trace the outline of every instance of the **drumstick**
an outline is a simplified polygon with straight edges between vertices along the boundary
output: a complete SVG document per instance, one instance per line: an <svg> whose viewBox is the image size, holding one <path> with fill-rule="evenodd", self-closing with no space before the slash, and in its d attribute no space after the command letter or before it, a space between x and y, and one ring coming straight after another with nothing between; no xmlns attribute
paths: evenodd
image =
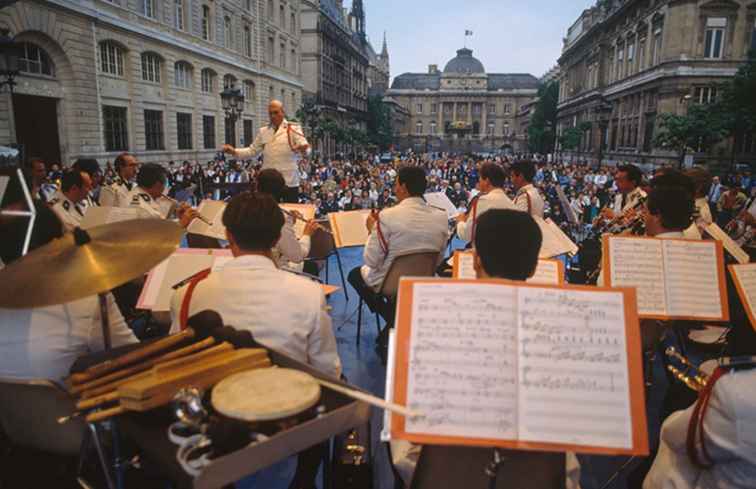
<svg viewBox="0 0 756 489"><path fill-rule="evenodd" d="M118 369L124 367L162 351L172 347L187 339L193 338L195 334L191 327L180 333L166 337L139 349L130 352L114 359L109 360L93 366L80 373L72 374L69 379L70 383L78 384L89 381Z"/></svg>
<svg viewBox="0 0 756 489"><path fill-rule="evenodd" d="M373 406L387 410L406 417L422 417L423 415L417 412L411 410L404 406L388 402L381 398L333 383L318 378L314 378L318 383L323 386L357 400L365 402Z"/></svg>

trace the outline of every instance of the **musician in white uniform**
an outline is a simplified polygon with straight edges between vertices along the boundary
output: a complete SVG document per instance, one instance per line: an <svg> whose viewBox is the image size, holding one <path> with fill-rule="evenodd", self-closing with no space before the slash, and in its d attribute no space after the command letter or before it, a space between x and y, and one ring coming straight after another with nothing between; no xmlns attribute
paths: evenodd
<svg viewBox="0 0 756 489"><path fill-rule="evenodd" d="M156 218L165 219L169 217L165 209L161 204L161 200L165 200L164 193L167 177L165 169L160 165L152 163L148 163L141 167L137 176L137 186L127 194L128 207L134 207L142 209L147 216ZM175 210L180 224L184 228L188 227L192 220L198 216L197 211L183 204Z"/></svg>
<svg viewBox="0 0 756 489"><path fill-rule="evenodd" d="M440 264L449 235L448 216L445 211L428 205L423 198L427 184L425 173L421 167L404 166L399 169L395 183L395 193L399 201L396 206L383 210L380 214L374 213L369 216L366 223L369 235L363 254L364 265L353 269L349 274L349 281L371 310L378 312L386 318L391 311L383 311L377 294L390 267L396 257L417 250L438 250Z"/></svg>
<svg viewBox="0 0 756 489"><path fill-rule="evenodd" d="M61 181L61 188L56 194L49 204L64 225L66 231L71 231L76 227L80 226L84 216L87 206L85 202L91 189L92 183L90 176L85 172L74 170L70 170L63 174Z"/></svg>
<svg viewBox="0 0 756 489"><path fill-rule="evenodd" d="M694 187L695 195L695 207L694 222L684 232L686 238L691 239L701 239L706 227L713 222L713 219L707 198L712 181L711 174L702 168L693 168L684 173L691 179Z"/></svg>
<svg viewBox="0 0 756 489"><path fill-rule="evenodd" d="M456 230L459 237L463 240L469 242L473 241L478 220L486 211L493 209L514 209L514 204L505 193L503 189L506 179L505 173L501 166L495 163L487 162L481 165L480 172L480 179L478 185L480 192L479 196L473 199L468 213L464 214L460 214L457 218Z"/></svg>
<svg viewBox="0 0 756 489"><path fill-rule="evenodd" d="M182 319L208 309L217 311L228 326L249 330L257 341L266 346L276 349L335 377L341 374L341 365L323 291L318 283L277 268L272 256L272 249L280 237L285 218L277 204L269 194L244 192L232 198L223 214L223 222L234 259L204 277L198 275L195 280L174 293L171 306L172 331L176 333L182 326Z"/></svg>
<svg viewBox="0 0 756 489"><path fill-rule="evenodd" d="M128 196L129 192L133 189L135 185L134 181L139 165L136 157L127 153L122 153L116 157L114 161L115 169L117 176L114 182L107 186L103 186L100 193L100 203L103 206L118 207L127 207L130 203Z"/></svg>
<svg viewBox="0 0 756 489"><path fill-rule="evenodd" d="M607 219L612 219L617 215L622 213L637 206L640 199L645 198L646 194L640 187L642 180L642 173L638 167L634 165L629 164L618 166L615 176L615 183L619 192L616 196L611 210L606 209L603 213Z"/></svg>
<svg viewBox="0 0 756 489"><path fill-rule="evenodd" d="M533 184L533 180L536 172L534 163L530 161L516 161L511 168L511 180L517 191L514 202L515 208L523 212L527 212L532 216L543 218L544 214L544 200Z"/></svg>
<svg viewBox="0 0 756 489"><path fill-rule="evenodd" d="M96 159L90 158L78 158L71 168L88 174L92 182L92 186L85 200L85 204L87 209L91 207L99 206L99 196L101 191L103 178L101 169Z"/></svg>
<svg viewBox="0 0 756 489"><path fill-rule="evenodd" d="M223 146L223 151L241 159L249 159L261 152L263 153L263 168L272 168L280 171L286 182L287 187L284 197L284 201L290 203L296 203L298 199L298 192L300 181L298 169L299 155L306 157L310 152L310 146L299 124L291 123L286 120L283 104L277 100L272 100L269 105L268 109L270 124L260 129L252 145L247 148L235 148L228 144Z"/></svg>

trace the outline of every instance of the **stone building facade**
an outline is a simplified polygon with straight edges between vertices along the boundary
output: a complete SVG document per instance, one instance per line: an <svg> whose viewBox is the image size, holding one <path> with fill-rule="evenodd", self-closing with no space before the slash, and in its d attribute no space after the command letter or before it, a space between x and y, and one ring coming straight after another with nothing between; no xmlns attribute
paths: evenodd
<svg viewBox="0 0 756 489"><path fill-rule="evenodd" d="M560 100L558 107L558 133L562 135L567 128L581 126L585 129L580 145L576 150L562 152L565 156L594 161L626 161L661 164L678 161L677 153L654 146L653 141L658 131L658 116L663 113L684 114L691 103L708 103L716 99L717 85L733 76L751 48L756 48L756 3L751 0L607 0L587 9L568 30L559 62ZM756 141L752 135L745 135L733 146L732 140L722 144L705 154L693 154L695 160L713 163L756 161Z"/></svg>
<svg viewBox="0 0 756 489"><path fill-rule="evenodd" d="M61 0L41 1L23 0L0 9L0 28L7 28L24 49L21 72L14 93L0 93L0 144L17 143L24 145L28 156L42 156L49 162L61 161L69 163L79 157L95 157L103 164L125 150L137 155L141 162L158 162L211 159L223 143L248 144L267 119L267 101L280 98L292 114L303 100L300 67L300 0ZM244 115L231 125L222 110L220 92L229 86L242 89L245 95Z"/></svg>
<svg viewBox="0 0 756 489"><path fill-rule="evenodd" d="M472 55L472 50L464 48L457 51L457 56L451 59L441 72L436 65L430 65L426 73L405 73L396 77L386 95L408 110L410 115L405 125L399 129L401 149L411 148L416 151L483 152L499 150L521 152L526 151L526 139L524 134L517 126L515 117L521 106L531 101L537 96L538 80L530 74L504 74L486 73L483 64Z"/></svg>
<svg viewBox="0 0 756 489"><path fill-rule="evenodd" d="M370 43L367 44L369 62L368 75L368 92L369 96L383 96L389 88L390 76L390 59L387 45L386 34L384 33L382 48L381 53L377 54Z"/></svg>

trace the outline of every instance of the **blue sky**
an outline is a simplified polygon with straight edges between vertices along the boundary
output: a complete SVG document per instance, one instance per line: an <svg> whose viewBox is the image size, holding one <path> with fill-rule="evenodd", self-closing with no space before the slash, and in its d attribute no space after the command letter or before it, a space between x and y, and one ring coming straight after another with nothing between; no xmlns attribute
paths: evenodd
<svg viewBox="0 0 756 489"><path fill-rule="evenodd" d="M467 44L489 72L506 73L529 73L539 77L555 64L561 52L562 40L568 28L578 17L584 9L591 6L592 0L364 0L367 29L371 41L376 50L380 52L383 32L387 31L392 77L405 72L426 72L428 64L438 64L440 69L456 54L456 50L463 46L465 29L472 30L474 34L467 39ZM351 0L344 0L345 5L351 5Z"/></svg>

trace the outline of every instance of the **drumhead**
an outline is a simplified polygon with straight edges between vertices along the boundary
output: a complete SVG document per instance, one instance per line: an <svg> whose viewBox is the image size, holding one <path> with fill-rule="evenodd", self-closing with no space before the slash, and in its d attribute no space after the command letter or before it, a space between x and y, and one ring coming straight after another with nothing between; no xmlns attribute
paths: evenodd
<svg viewBox="0 0 756 489"><path fill-rule="evenodd" d="M212 391L211 402L216 411L227 417L248 422L255 422L277 420L298 414L316 404L320 397L320 386L311 375L297 370L278 368L265 368L246 371L229 376L217 384Z"/></svg>

